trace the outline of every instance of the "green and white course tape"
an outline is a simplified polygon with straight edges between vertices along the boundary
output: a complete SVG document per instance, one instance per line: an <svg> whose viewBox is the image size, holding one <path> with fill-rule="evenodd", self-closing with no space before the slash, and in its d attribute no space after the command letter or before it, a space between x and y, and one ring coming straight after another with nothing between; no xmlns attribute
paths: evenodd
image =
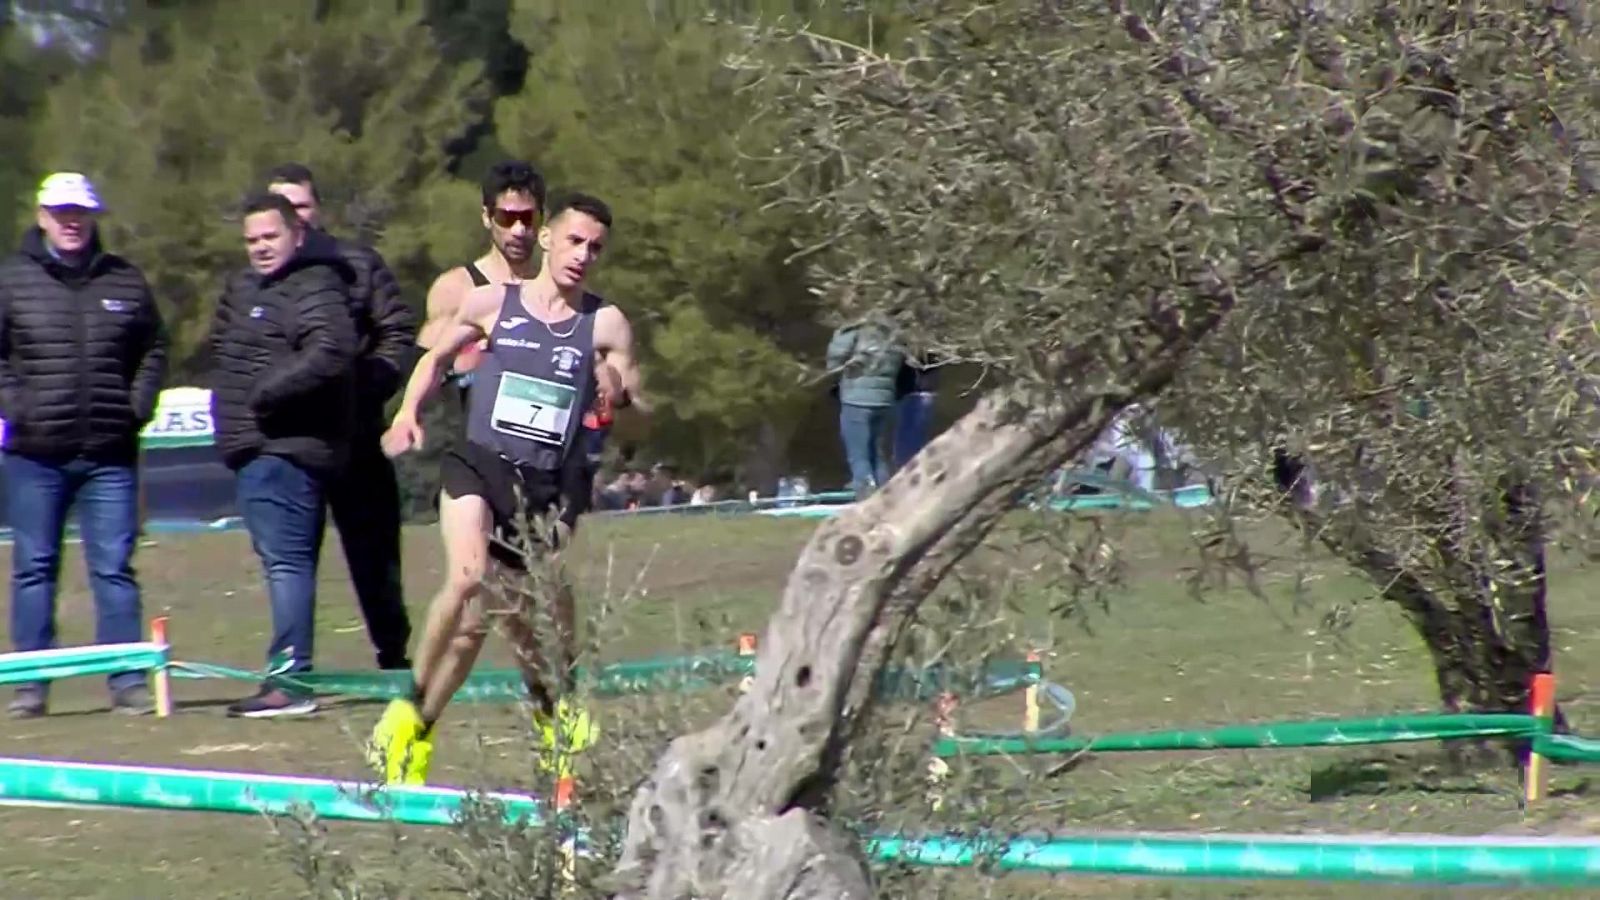
<svg viewBox="0 0 1600 900"><path fill-rule="evenodd" d="M0 758L0 802L68 805L76 807L124 807L165 810L186 810L244 814L287 814L302 806L324 820L391 821L417 825L448 825L457 821L463 804L469 797L503 805L508 820L539 823L538 800L526 795L503 793L474 794L446 788L402 786L381 788L368 784L312 778L203 770L11 758Z"/></svg>
<svg viewBox="0 0 1600 900"><path fill-rule="evenodd" d="M597 696L694 691L736 681L755 673L755 657L729 652L718 652L681 656L668 656L616 662L601 666L595 673L581 667L577 676L581 686ZM937 664L920 668L890 667L877 678L878 698L886 702L928 701L946 691L972 698L1003 696L1042 682L1042 664L1020 660L992 660L978 665L956 666ZM383 699L410 696L411 672L346 670L281 674L275 665L262 673L203 663L175 662L173 668L175 677L198 678L268 679L284 686L316 694ZM453 697L458 702L514 702L528 696L520 671L512 669L475 670Z"/></svg>
<svg viewBox="0 0 1600 900"><path fill-rule="evenodd" d="M963 738L958 736L937 741L932 752L934 756L1061 754L1086 752L1172 751L1193 750L1322 747L1477 738L1531 738L1549 733L1551 720L1522 714L1434 714L1234 725L1205 730L1187 729L1065 737Z"/></svg>
<svg viewBox="0 0 1600 900"><path fill-rule="evenodd" d="M162 645L142 642L78 647L0 654L0 685L53 681L58 679L162 668L168 664L168 648Z"/></svg>
<svg viewBox="0 0 1600 900"><path fill-rule="evenodd" d="M1002 870L1105 875L1350 881L1500 886L1600 886L1600 841L1553 838L1394 836L1191 835L1151 832L1147 834L1089 834L1047 837L870 835L865 838L866 851L879 861L943 867L990 867ZM286 814L301 808L325 820L390 821L420 825L450 825L460 820L462 808L473 798L500 805L509 820L524 825L541 825L538 800L526 795L495 793L476 795L457 790L423 787L372 788L368 785L321 779L198 770L0 758L0 802L77 807L114 807L249 814Z"/></svg>
<svg viewBox="0 0 1600 900"><path fill-rule="evenodd" d="M868 839L868 854L881 861L944 867L986 866L1002 870L1122 876L1372 882L1520 887L1575 887L1600 885L1600 840L1487 836L1466 838L1425 835L1389 835L1313 836L1226 834L1187 835L1170 833L1098 834L1025 838L1007 836L922 838L880 836Z"/></svg>

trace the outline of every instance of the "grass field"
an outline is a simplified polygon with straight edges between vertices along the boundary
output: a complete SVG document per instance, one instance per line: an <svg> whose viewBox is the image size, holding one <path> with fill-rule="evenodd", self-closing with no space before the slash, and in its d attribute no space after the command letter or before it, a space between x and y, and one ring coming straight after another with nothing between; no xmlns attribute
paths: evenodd
<svg viewBox="0 0 1600 900"><path fill-rule="evenodd" d="M1394 611L1367 596L1367 586L1326 563L1315 568L1308 608L1289 603L1287 579L1269 582L1270 604L1238 591L1217 591L1198 603L1179 581L1182 523L1151 517L1132 527L1126 546L1133 578L1085 628L1047 618L1051 596L1036 595L1024 604L1015 629L1052 644L1047 673L1077 694L1076 732L1427 710L1434 700L1423 654ZM1451 775L1436 747L1107 755L1053 779L1029 781L1023 804L1027 820L1076 828L1323 832L1394 831L1468 834L1533 829L1581 830L1592 798L1584 769L1557 769L1552 800L1525 822L1510 770ZM732 643L739 630L756 630L774 604L789 565L815 523L759 518L662 517L635 521L597 519L586 528L575 557L583 598L607 597L620 610L603 646L606 657L621 658ZM22 898L208 898L300 895L304 888L265 821L208 814L0 808L0 895ZM49 719L3 725L0 755L155 764L361 778L359 742L379 710L370 704L344 704L295 722L244 722L225 719L221 706L253 688L251 684L177 681L181 714L167 721L105 715L103 683L59 683ZM139 564L149 614L170 608L175 655L182 659L258 667L269 624L258 569L244 534L163 537L140 552ZM970 897L1448 897L1462 892L1348 886L1022 878L983 883L971 875L947 876ZM1600 682L1600 602L1583 589L1592 572L1564 560L1555 569L1553 601L1561 695L1580 731L1600 732L1590 686ZM518 788L520 715L511 708L480 705L453 708L438 749L433 782ZM332 534L324 558L317 658L323 668L368 667L371 659ZM407 535L406 579L413 608L419 610L440 576L434 531L413 529ZM61 604L63 642L88 642L92 628L79 555L67 558ZM335 845L356 856L379 840L372 826L334 825ZM1320 632L1321 616L1335 602L1356 603L1354 622L1340 639ZM685 722L716 711L684 702ZM492 665L506 665L504 650L494 645ZM1537 896L1474 890L1473 896Z"/></svg>

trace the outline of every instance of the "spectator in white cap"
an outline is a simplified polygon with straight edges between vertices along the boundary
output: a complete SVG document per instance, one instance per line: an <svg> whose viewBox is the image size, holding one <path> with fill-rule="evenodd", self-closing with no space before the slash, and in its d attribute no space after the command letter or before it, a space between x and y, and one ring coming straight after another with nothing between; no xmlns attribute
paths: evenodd
<svg viewBox="0 0 1600 900"><path fill-rule="evenodd" d="M82 174L67 172L46 177L37 194L37 225L24 234L19 252L0 260L0 417L6 422L0 448L7 520L14 533L9 631L16 651L46 650L56 645L56 593L67 513L76 507L96 615L96 644L135 642L142 638L141 596L132 565L138 530L137 467L139 433L152 416L165 375L167 342L162 321L145 277L136 266L102 248L97 222L103 207L93 185ZM154 710L143 672L129 671L108 677L113 710L140 715ZM47 710L48 683L20 684L7 712L17 718L43 716Z"/></svg>

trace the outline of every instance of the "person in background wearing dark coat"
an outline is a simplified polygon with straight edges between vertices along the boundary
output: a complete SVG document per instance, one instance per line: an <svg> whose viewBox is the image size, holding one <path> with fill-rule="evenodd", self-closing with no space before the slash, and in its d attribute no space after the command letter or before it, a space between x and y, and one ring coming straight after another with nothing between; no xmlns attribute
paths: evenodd
<svg viewBox="0 0 1600 900"><path fill-rule="evenodd" d="M43 180L37 195L37 225L24 235L20 252L0 262L0 417L4 418L3 459L8 523L14 531L11 594L11 638L16 651L44 650L56 646L56 594L67 513L76 506L96 615L96 643L139 642L142 638L142 602L132 562L139 530L137 475L139 433L153 415L166 371L167 340L160 315L144 275L132 263L103 249L96 219L103 208L93 185L80 173L56 173ZM112 674L108 680L114 711L139 715L154 711L143 671ZM20 684L7 712L16 719L46 715L48 683Z"/></svg>
<svg viewBox="0 0 1600 900"><path fill-rule="evenodd" d="M930 435L939 376L938 363L930 357L915 359L908 356L902 363L896 381L895 420L893 442L893 469L898 471L927 444Z"/></svg>
<svg viewBox="0 0 1600 900"><path fill-rule="evenodd" d="M244 208L243 233L251 267L231 277L217 308L210 340L215 369L212 408L217 444L225 462L235 473L240 513L265 571L274 631L267 653L269 661L287 651L290 674L312 668L317 567L329 489L347 470L355 406L356 332L347 291L356 278L349 265L324 245L310 241L288 198L265 192L248 200ZM229 715L256 718L303 714L316 710L313 699L264 682L257 693L230 706Z"/></svg>
<svg viewBox="0 0 1600 900"><path fill-rule="evenodd" d="M399 284L376 249L351 241L335 238L322 228L319 197L311 171L303 165L288 162L270 172L268 190L289 199L305 228L309 254L342 259L355 275L348 296L356 334L355 389L355 423L346 470L329 485L327 500L334 524L338 531L357 599L380 669L410 669L407 651L412 629L404 602L401 563L401 506L398 481L393 462L380 450L379 439L386 426L385 406L409 374L417 331L416 318L401 296Z"/></svg>

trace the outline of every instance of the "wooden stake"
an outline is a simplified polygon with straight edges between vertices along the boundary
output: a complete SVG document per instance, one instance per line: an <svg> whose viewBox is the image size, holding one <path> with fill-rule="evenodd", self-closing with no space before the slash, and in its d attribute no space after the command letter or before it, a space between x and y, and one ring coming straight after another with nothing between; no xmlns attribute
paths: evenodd
<svg viewBox="0 0 1600 900"><path fill-rule="evenodd" d="M745 632L740 634L737 641L737 655L744 657L756 656L758 641L756 633ZM746 693L753 685L753 676L747 675L741 679L739 686L740 693Z"/></svg>
<svg viewBox="0 0 1600 900"><path fill-rule="evenodd" d="M950 737L955 735L954 719L958 703L957 696L952 692L941 693L934 705L936 732L942 737ZM928 772L928 780L930 787L927 798L931 808L936 811L942 808L944 799L942 786L949 773L949 764L942 758L934 756L929 759Z"/></svg>
<svg viewBox="0 0 1600 900"><path fill-rule="evenodd" d="M157 716L161 718L171 717L172 712L172 700L170 688L170 677L166 665L154 670L151 675L153 693ZM151 642L167 648L170 656L170 648L167 631L168 615L163 615L152 619L150 627Z"/></svg>
<svg viewBox="0 0 1600 900"><path fill-rule="evenodd" d="M1023 728L1025 733L1031 737L1039 731L1040 718L1039 687L1038 680L1033 680L1024 691L1024 705ZM1026 661L1031 664L1037 664L1041 662L1041 652L1035 649L1029 651L1026 657Z"/></svg>
<svg viewBox="0 0 1600 900"><path fill-rule="evenodd" d="M1545 798L1548 793L1548 777L1546 761L1531 743L1526 758L1524 778L1524 801L1525 807ZM1555 680L1553 674L1542 673L1534 675L1530 690L1530 714L1536 717L1553 720L1555 708Z"/></svg>
<svg viewBox="0 0 1600 900"><path fill-rule="evenodd" d="M569 820L568 825L569 830L562 840L560 851L561 861L560 878L566 893L572 891L576 883L576 841L578 828L576 822ZM558 777L556 790L555 805L558 815L571 809L576 799L576 780L571 774Z"/></svg>

